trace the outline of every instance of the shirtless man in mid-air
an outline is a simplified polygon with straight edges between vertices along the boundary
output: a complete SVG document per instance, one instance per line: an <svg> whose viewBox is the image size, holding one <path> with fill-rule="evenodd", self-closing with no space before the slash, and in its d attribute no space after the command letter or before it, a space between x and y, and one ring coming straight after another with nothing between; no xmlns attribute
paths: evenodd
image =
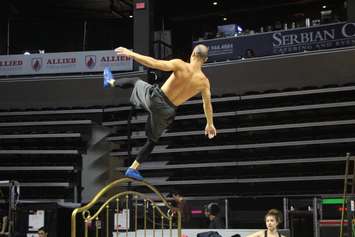
<svg viewBox="0 0 355 237"><path fill-rule="evenodd" d="M114 50L117 54L129 57L141 64L149 68L157 69L163 71L171 71L172 73L160 89L157 85L151 85L138 78L123 78L115 80L109 68L105 68L104 73L104 87L117 87L126 88L133 87L133 89L130 100L133 105L145 109L149 114L145 128L146 132L147 140L145 144L138 153L135 160L125 173L126 176L138 180L144 180L138 170L140 165L149 155L158 141L164 130L173 122L176 112L176 108L195 95L201 93L203 101L203 107L206 119L205 135L210 139L216 136L216 130L213 123L213 111L211 103L211 99L210 84L208 79L201 70L202 65L207 61L208 53L208 48L204 45L199 44L194 48L190 58L190 64L178 59L173 59L168 61L156 59L136 53L123 47L119 47Z"/></svg>

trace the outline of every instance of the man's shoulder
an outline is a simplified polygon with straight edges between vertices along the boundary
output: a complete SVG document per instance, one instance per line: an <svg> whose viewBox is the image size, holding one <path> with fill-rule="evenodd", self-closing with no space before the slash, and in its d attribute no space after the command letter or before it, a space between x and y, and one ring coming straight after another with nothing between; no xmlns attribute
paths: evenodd
<svg viewBox="0 0 355 237"><path fill-rule="evenodd" d="M187 63L181 59L177 58L175 58L173 59L169 60L175 62L180 63Z"/></svg>
<svg viewBox="0 0 355 237"><path fill-rule="evenodd" d="M182 71L186 70L187 66L188 68L188 63L187 63L180 59L171 59L169 62L173 65L174 69L173 71Z"/></svg>
<svg viewBox="0 0 355 237"><path fill-rule="evenodd" d="M189 63L187 63L181 59L179 59L175 58L177 59L172 59L169 61L177 65L181 65L185 66Z"/></svg>
<svg viewBox="0 0 355 237"><path fill-rule="evenodd" d="M209 80L206 75L202 73L201 78L202 81L203 79L204 84L209 87L210 83Z"/></svg>

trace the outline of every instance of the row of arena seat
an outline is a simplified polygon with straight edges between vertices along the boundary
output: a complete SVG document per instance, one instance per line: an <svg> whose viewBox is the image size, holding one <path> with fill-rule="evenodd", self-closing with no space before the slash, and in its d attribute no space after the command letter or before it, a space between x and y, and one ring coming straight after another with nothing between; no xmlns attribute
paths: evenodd
<svg viewBox="0 0 355 237"><path fill-rule="evenodd" d="M316 88L260 93L249 93L240 96L234 95L213 98L214 119L218 134L215 139L209 140L204 135L205 119L200 98L191 100L179 108L175 121L163 135L151 155L150 160L144 163L141 168L146 180L159 187L163 192L178 188L188 196L211 195L229 196L266 195L292 195L297 193L312 194L341 192L346 152L354 153L355 147L355 119L355 86L345 86ZM112 159L121 159L125 165L114 169L122 173L133 159L145 141L144 130L146 115L143 110L136 110L127 105L118 106L79 108L69 108L0 112L0 160L1 179L15 179L23 183L25 198L54 198L75 201L80 201L82 156L88 148L92 127L96 124L100 124L115 131L105 140L114 144L108 152ZM133 186L137 190L142 191L140 186ZM46 192L38 191L45 187Z"/></svg>
<svg viewBox="0 0 355 237"><path fill-rule="evenodd" d="M80 202L80 191L82 188L81 180L82 156L87 150L93 124L100 122L102 109L68 109L51 109L16 111L2 111L0 114L0 180L16 180L20 182L22 200L52 200L74 202Z"/></svg>
<svg viewBox="0 0 355 237"><path fill-rule="evenodd" d="M142 164L142 172L148 181L166 191L179 187L187 195L206 195L206 190L214 189L213 195L285 195L297 193L311 194L328 193L341 193L346 152L354 152L355 104L354 85L325 88L312 88L270 93L251 94L239 96L231 95L213 99L214 119L218 134L215 139L209 140L203 136L205 121L201 100L192 100L179 108L175 121L163 136L151 155L151 160ZM119 144L119 148L112 151L111 156L126 160L124 164L129 165L145 141L144 130L146 116L141 110L133 111L131 123L127 121L131 109L130 105L114 108L104 109L104 126L115 127L116 133L106 140ZM123 171L127 167L121 167L116 170ZM126 151L131 147L130 152Z"/></svg>

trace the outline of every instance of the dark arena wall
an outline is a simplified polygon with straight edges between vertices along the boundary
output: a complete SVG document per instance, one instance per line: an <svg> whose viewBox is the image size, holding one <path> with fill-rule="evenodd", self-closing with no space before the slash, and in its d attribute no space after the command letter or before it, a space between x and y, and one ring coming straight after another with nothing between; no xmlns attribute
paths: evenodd
<svg viewBox="0 0 355 237"><path fill-rule="evenodd" d="M218 96L225 94L242 95L251 91L260 92L271 90L299 89L303 87L315 87L331 85L342 85L354 82L355 74L355 48L342 49L301 53L296 54L222 62L208 64L203 68L210 80L213 95ZM0 109L55 107L88 106L101 106L123 104L128 103L129 92L118 89L103 90L102 83L102 74L97 75L84 75L72 76L54 75L37 77L15 78L10 79L0 78ZM118 74L117 77L138 76L145 78L146 73L136 73Z"/></svg>

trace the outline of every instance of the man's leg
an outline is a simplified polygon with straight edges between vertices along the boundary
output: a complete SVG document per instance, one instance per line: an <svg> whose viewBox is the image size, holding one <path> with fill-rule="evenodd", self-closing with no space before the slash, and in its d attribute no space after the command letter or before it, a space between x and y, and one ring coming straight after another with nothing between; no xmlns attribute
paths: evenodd
<svg viewBox="0 0 355 237"><path fill-rule="evenodd" d="M136 161L140 164L147 159L154 148L156 144L155 142L148 138L145 144L138 153L136 159Z"/></svg>
<svg viewBox="0 0 355 237"><path fill-rule="evenodd" d="M149 91L151 91L152 86L138 78L125 78L117 80L114 80L111 72L109 68L105 68L104 73L104 86L116 86L124 88L134 87L130 99L132 105L143 108L149 113L148 119L146 125L146 129L147 141L143 147L140 150L136 157L136 160L132 164L127 170L125 174L127 176L138 180L142 180L143 178L137 170L142 162L147 159L164 129L161 129L158 135L151 137L153 128L151 128L156 126L154 122L151 117L152 116L150 106L151 104Z"/></svg>
<svg viewBox="0 0 355 237"><path fill-rule="evenodd" d="M114 80L112 83L114 88L115 87L119 87L124 89L129 88L130 88L134 87L135 83L140 79L135 77L134 77L132 78L122 78L118 80Z"/></svg>
<svg viewBox="0 0 355 237"><path fill-rule="evenodd" d="M125 174L126 176L139 180L143 180L143 177L142 177L137 169L138 169L141 163L147 159L154 148L154 147L156 144L155 142L148 138L145 144L140 150L137 155L135 160L132 164L127 170Z"/></svg>
<svg viewBox="0 0 355 237"><path fill-rule="evenodd" d="M108 86L115 87L119 87L124 89L128 88L132 88L139 79L140 78L135 77L131 78L122 78L118 80L115 80L109 67L105 67L104 72L104 87L110 87Z"/></svg>
<svg viewBox="0 0 355 237"><path fill-rule="evenodd" d="M143 178L140 174L138 170L139 167L141 163L147 159L153 150L156 144L157 144L158 138L157 136L153 136L152 132L154 125L154 123L152 119L152 114L149 114L146 124L146 129L145 127L147 139L145 144L144 145L140 150L137 155L135 160L125 173L126 176L139 180L143 180ZM153 139L153 138L153 137L157 139ZM161 135L160 133L159 136Z"/></svg>
<svg viewBox="0 0 355 237"><path fill-rule="evenodd" d="M176 109L169 107L171 106L166 106L166 108L161 109L161 107L157 107L160 109L154 109L154 103L152 103L153 110L149 115L146 124L145 133L146 131L147 140L145 144L141 149L137 155L135 160L132 164L129 169L126 173L126 177L127 176L133 177L127 174L130 172L134 172L135 174L139 174L138 178L134 177L136 179L144 179L137 170L142 162L147 159L153 150L155 145L156 145L163 132L173 121L176 113ZM141 97L139 95L141 93L137 93L137 97ZM138 82L135 87L140 86ZM155 101L150 101L153 102Z"/></svg>

